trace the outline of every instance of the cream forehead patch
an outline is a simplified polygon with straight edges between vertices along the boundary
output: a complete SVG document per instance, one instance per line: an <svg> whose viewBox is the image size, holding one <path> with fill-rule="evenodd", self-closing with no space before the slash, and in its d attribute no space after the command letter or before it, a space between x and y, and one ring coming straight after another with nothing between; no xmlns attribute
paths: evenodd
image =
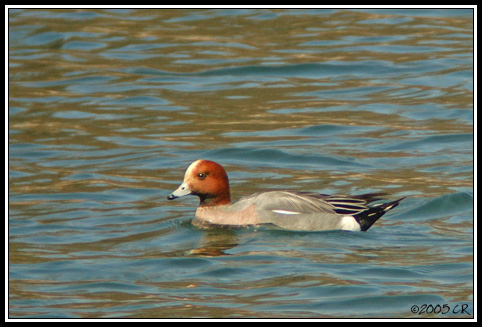
<svg viewBox="0 0 482 327"><path fill-rule="evenodd" d="M193 162L187 169L185 173L184 180L185 182L187 178L192 175L192 172L195 168L201 161L202 160L198 160L194 162Z"/></svg>

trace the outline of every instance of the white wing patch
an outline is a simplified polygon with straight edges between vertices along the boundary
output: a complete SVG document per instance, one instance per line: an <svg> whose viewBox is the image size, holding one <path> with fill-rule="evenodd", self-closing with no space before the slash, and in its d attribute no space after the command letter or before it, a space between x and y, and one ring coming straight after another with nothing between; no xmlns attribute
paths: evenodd
<svg viewBox="0 0 482 327"><path fill-rule="evenodd" d="M300 212L289 211L285 210L272 210L273 212L281 214L294 215L300 214Z"/></svg>

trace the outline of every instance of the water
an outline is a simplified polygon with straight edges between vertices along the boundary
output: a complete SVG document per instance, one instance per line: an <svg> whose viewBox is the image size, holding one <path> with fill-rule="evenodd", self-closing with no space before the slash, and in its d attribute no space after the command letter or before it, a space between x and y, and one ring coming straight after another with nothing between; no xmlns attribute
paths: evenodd
<svg viewBox="0 0 482 327"><path fill-rule="evenodd" d="M438 10L336 10L205 9L200 10L11 9L9 15L9 318L371 318L379 317L450 318L474 318L473 295L473 10L450 9ZM387 199L408 196L398 207L381 219L366 233L338 231L303 233L264 228L236 230L200 230L190 224L198 201L194 198L166 201L166 196L178 186L189 163L200 158L216 160L225 166L230 177L233 198L268 189L286 189L348 194L385 191Z"/></svg>

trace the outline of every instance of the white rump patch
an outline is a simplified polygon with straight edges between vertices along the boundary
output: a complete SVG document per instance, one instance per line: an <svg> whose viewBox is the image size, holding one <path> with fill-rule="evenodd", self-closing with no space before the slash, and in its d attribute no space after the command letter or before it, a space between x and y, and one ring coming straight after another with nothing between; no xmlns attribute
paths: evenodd
<svg viewBox="0 0 482 327"><path fill-rule="evenodd" d="M353 216L343 216L341 219L340 224L340 228L343 230L358 231L362 230L361 229L359 224Z"/></svg>
<svg viewBox="0 0 482 327"><path fill-rule="evenodd" d="M273 212L281 214L294 215L301 214L298 212L291 211L281 210L272 210Z"/></svg>

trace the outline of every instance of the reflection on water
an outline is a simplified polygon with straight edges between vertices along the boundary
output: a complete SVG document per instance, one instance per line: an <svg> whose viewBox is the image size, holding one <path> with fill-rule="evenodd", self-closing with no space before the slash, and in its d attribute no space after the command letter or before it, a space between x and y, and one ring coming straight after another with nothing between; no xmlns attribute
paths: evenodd
<svg viewBox="0 0 482 327"><path fill-rule="evenodd" d="M261 317L375 317L460 318L473 317L473 14L471 9L417 10L369 9L358 10L168 9L9 9L9 314L11 318L132 317ZM384 191L391 197L409 196L401 205L381 219L368 233L297 233L266 228L235 230L200 230L189 224L197 204L196 198L175 203L164 201L167 194L178 185L188 164L200 157L218 161L228 170L234 199L260 190L287 189L347 194ZM456 306L468 305L468 313L413 313L410 307L424 304Z"/></svg>

